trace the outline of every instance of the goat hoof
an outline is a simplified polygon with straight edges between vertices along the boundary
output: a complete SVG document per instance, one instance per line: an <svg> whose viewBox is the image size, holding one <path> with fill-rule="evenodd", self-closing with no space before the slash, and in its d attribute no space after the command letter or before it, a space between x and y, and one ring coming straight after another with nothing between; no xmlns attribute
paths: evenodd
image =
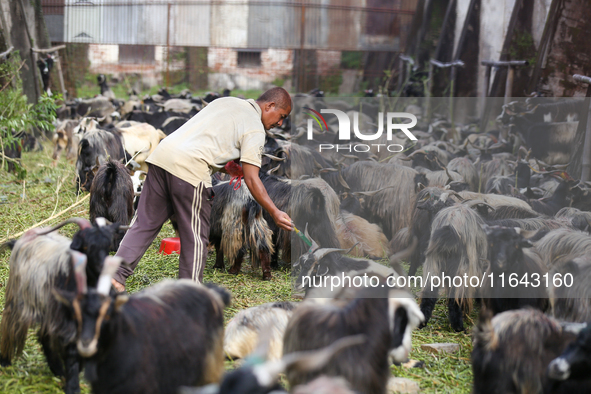
<svg viewBox="0 0 591 394"><path fill-rule="evenodd" d="M211 268L220 270L224 271L225 269L225 267L223 266L215 265Z"/></svg>
<svg viewBox="0 0 591 394"><path fill-rule="evenodd" d="M235 275L237 275L239 272L239 270L235 269L230 269L229 271L228 269L228 274Z"/></svg>
<svg viewBox="0 0 591 394"><path fill-rule="evenodd" d="M272 278L272 276L270 272L264 272L263 275L263 280L271 280Z"/></svg>
<svg viewBox="0 0 591 394"><path fill-rule="evenodd" d="M0 366L4 367L11 366L11 361L3 357L0 357Z"/></svg>

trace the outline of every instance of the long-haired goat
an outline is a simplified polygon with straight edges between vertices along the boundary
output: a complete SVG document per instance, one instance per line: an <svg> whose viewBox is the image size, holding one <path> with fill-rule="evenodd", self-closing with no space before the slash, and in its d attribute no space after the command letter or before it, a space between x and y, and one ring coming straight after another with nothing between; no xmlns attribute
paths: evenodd
<svg viewBox="0 0 591 394"><path fill-rule="evenodd" d="M97 289L80 287L78 292L59 292L57 298L69 307L78 330L76 342L79 354L86 359L86 379L90 382L93 392L98 394L137 393L148 394L152 393L175 394L181 386L200 385L218 382L222 375L224 366L223 343L223 310L230 302L230 295L226 290L214 285L204 286L189 280L166 280L130 296L120 294L113 297L108 295L112 276L120 263L120 258L110 257L106 262Z"/></svg>
<svg viewBox="0 0 591 394"><path fill-rule="evenodd" d="M12 252L10 260L10 273L6 287L5 306L0 327L0 364L4 366L11 364L13 358L20 355L24 347L28 329L36 323L40 325L38 336L51 371L56 375L66 377L65 393L74 393L79 391L78 373L79 368L74 339L76 332L75 324L67 317L67 311L52 297L52 290L57 289L75 290L76 286L74 269L71 264L72 255L77 256L74 251L84 252L88 260L84 267L88 286L96 286L104 261L111 247L113 235L119 225L94 227L85 219L72 218L50 229L42 228L30 230L12 245ZM81 228L71 240L52 231L68 223L77 223Z"/></svg>
<svg viewBox="0 0 591 394"><path fill-rule="evenodd" d="M366 343L343 350L341 354L324 367L312 372L306 372L293 368L287 368L286 374L291 386L307 383L321 375L338 376L345 378L354 390L364 393L385 393L388 379L390 375L389 356L393 357L395 361L404 361L410 352L411 331L424 319L411 294L398 289L379 288L371 289L353 289L344 287L334 300L308 299L298 306L288 324L284 338L284 355L288 356L294 352L307 351L322 348L345 336L363 334L368 338Z"/></svg>
<svg viewBox="0 0 591 394"><path fill-rule="evenodd" d="M544 391L551 384L546 374L546 369L550 362L561 354L569 343L575 339L577 332L583 327L563 324L535 309L521 309L503 312L493 317L490 311L483 311L474 331L472 358L472 366L474 377L474 393L485 394L509 393L514 394L540 394L553 391ZM576 390L569 392L589 392Z"/></svg>
<svg viewBox="0 0 591 394"><path fill-rule="evenodd" d="M448 304L450 324L455 331L463 331L462 309L470 310L472 306L472 301L476 296L476 289L471 286L452 287L451 282L451 277L466 275L470 278L474 276L481 278L485 272L484 261L487 255L487 239L482 226L485 222L474 210L463 204L442 209L433 220L431 235L425 257L423 271L424 285L421 297L421 310L425 317L425 325L429 321L439 293L439 287L448 288ZM439 284L432 283L435 276L441 279ZM444 273L450 277L448 281L440 277Z"/></svg>
<svg viewBox="0 0 591 394"><path fill-rule="evenodd" d="M224 351L227 356L232 359L243 359L253 352L264 336L268 342L268 347L266 359L271 360L280 360L282 355L283 337L288 321L298 304L294 302L273 302L249 308L238 312L228 323L225 330L224 339Z"/></svg>
<svg viewBox="0 0 591 394"><path fill-rule="evenodd" d="M111 222L123 225L129 225L133 216L133 202L134 196L133 183L128 171L123 164L118 161L109 158L107 162L100 166L93 180L90 190L90 200L89 205L90 221L94 223L97 217L102 217ZM124 234L117 234L113 242L113 251L117 250Z"/></svg>
<svg viewBox="0 0 591 394"><path fill-rule="evenodd" d="M234 274L239 274L244 256L249 249L253 254L253 264L257 269L259 263L262 267L263 279L271 279L271 256L274 252L273 241L273 234L267 221L264 217L262 207L256 202L245 184L235 191L232 184L225 182L214 186L213 190L215 197L213 201L210 234L210 241L216 247L216 261L214 268L224 269L224 254L232 264L229 273Z"/></svg>

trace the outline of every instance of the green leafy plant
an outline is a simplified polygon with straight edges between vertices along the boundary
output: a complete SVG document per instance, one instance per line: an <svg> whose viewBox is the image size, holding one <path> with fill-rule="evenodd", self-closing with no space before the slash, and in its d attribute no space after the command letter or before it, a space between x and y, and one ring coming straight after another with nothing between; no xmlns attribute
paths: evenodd
<svg viewBox="0 0 591 394"><path fill-rule="evenodd" d="M27 102L27 97L23 94L22 82L19 76L19 72L23 65L19 55L15 53L7 60L0 63L0 80L2 84L0 92L0 133L1 163L0 168L7 169L9 163L13 164L18 179L24 179L27 170L21 165L20 160L5 157L5 147L15 149L21 144L19 137L21 133L35 128L50 133L54 128L53 123L56 118L57 102L62 100L61 95L50 96L43 94L39 99L37 104L31 104Z"/></svg>

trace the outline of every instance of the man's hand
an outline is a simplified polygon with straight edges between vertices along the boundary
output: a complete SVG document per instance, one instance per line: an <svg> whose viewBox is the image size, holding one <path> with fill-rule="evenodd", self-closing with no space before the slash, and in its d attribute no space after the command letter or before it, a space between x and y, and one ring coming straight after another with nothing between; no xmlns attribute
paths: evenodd
<svg viewBox="0 0 591 394"><path fill-rule="evenodd" d="M292 221L288 215L285 212L278 210L273 214L272 215L273 219L278 226L283 229L287 231L291 231L293 230L293 226Z"/></svg>
<svg viewBox="0 0 591 394"><path fill-rule="evenodd" d="M244 175L244 179L254 199L270 214L277 225L281 228L287 231L291 231L293 228L292 222L289 216L284 212L278 209L269 197L267 192L259 177L259 168L254 165L246 163L242 163L242 167Z"/></svg>

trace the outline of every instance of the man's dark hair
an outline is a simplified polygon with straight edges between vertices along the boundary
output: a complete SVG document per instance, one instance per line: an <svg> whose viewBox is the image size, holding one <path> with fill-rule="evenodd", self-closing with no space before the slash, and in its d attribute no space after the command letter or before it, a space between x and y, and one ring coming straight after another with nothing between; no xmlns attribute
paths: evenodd
<svg viewBox="0 0 591 394"><path fill-rule="evenodd" d="M284 89L280 87L275 87L268 90L261 95L256 101L260 103L265 103L272 102L276 104L280 108L284 109L291 105L291 98L288 92Z"/></svg>

